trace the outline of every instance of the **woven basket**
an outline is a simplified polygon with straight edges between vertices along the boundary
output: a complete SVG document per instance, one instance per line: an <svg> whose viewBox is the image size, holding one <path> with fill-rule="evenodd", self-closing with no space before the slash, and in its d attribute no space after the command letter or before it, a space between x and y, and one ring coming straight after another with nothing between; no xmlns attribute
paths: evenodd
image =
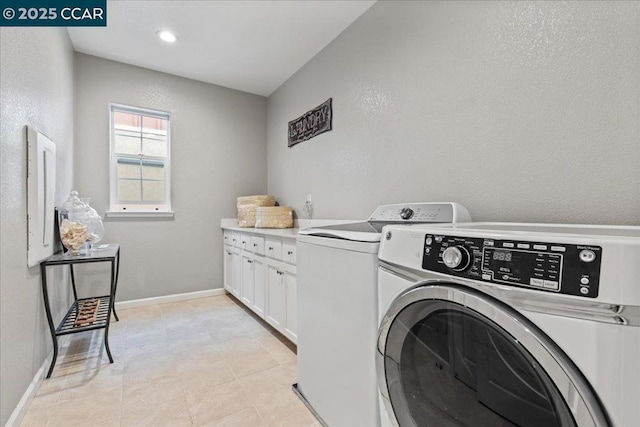
<svg viewBox="0 0 640 427"><path fill-rule="evenodd" d="M275 206L275 197L267 195L258 195L256 196L237 197L237 212L238 210L237 221L239 227L254 227L256 220L256 208L260 206Z"/></svg>
<svg viewBox="0 0 640 427"><path fill-rule="evenodd" d="M256 207L256 217L255 228L276 228L280 229L293 227L293 211L291 207L285 206L280 206L276 207Z"/></svg>

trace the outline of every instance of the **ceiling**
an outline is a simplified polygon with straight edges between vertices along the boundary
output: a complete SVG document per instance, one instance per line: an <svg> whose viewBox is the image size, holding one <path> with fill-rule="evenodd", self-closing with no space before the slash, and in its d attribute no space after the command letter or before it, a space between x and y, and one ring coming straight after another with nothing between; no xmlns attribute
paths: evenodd
<svg viewBox="0 0 640 427"><path fill-rule="evenodd" d="M248 1L153 1L109 0L107 7L107 27L69 27L68 31L76 51L227 87L265 96L269 95L374 4L376 0L334 1ZM178 41L172 45L162 41L155 34L160 30L170 30L178 36Z"/></svg>

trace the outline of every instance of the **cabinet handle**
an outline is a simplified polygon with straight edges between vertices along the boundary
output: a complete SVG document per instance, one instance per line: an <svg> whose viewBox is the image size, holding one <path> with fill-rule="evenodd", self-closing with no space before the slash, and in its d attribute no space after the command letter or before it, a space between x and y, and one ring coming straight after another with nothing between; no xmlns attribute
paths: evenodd
<svg viewBox="0 0 640 427"><path fill-rule="evenodd" d="M269 249L270 251L274 249L273 247L268 247L268 251Z"/></svg>
<svg viewBox="0 0 640 427"><path fill-rule="evenodd" d="M288 251L288 255L292 255L294 253L292 251Z"/></svg>
<svg viewBox="0 0 640 427"><path fill-rule="evenodd" d="M251 264L254 262L251 260L247 260L248 263Z"/></svg>
<svg viewBox="0 0 640 427"><path fill-rule="evenodd" d="M254 242L253 247L257 247L257 244L255 243Z"/></svg>
<svg viewBox="0 0 640 427"><path fill-rule="evenodd" d="M231 252L227 252L228 255L232 255L232 253Z"/></svg>

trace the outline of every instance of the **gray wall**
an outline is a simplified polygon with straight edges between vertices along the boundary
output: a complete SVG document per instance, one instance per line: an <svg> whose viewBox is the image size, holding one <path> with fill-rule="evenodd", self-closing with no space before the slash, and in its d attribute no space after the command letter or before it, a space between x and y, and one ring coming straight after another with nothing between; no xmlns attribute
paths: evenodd
<svg viewBox="0 0 640 427"><path fill-rule="evenodd" d="M266 189L266 98L82 54L76 54L76 116L75 183L82 197L92 197L91 205L102 215L109 207L109 102L119 103L171 112L172 200L175 219L167 220L144 219L140 220L106 218L104 242L119 242L122 247L122 263L117 299L121 301L204 290L222 287L222 259L220 218L236 216L235 201L238 196L264 193ZM88 284L105 284L105 270L99 271L90 270L84 277Z"/></svg>
<svg viewBox="0 0 640 427"><path fill-rule="evenodd" d="M73 184L73 158L74 88L73 49L66 30L59 28L1 28L0 33L0 136L0 183L1 193L0 216L0 361L0 426L5 424L52 347L43 307L39 267L27 268L26 146L25 126L29 124L44 133L56 144L57 158L55 203L59 206L66 198ZM69 301L69 287L67 278L58 271L50 271L52 309L59 320Z"/></svg>
<svg viewBox="0 0 640 427"><path fill-rule="evenodd" d="M268 98L268 191L301 212L307 192L313 195L316 218L364 218L380 204L408 201L457 201L467 206L475 220L640 224L640 2L378 2ZM333 96L334 130L291 148L287 148L287 122Z"/></svg>

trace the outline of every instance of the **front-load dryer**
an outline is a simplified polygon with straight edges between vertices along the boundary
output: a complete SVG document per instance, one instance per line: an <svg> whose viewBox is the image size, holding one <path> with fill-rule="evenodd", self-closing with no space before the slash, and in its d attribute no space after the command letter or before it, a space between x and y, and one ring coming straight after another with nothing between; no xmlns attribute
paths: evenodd
<svg viewBox="0 0 640 427"><path fill-rule="evenodd" d="M640 370L637 365L640 351L640 227L545 225L497 223L475 223L436 227L419 226L409 229L391 226L385 227L380 252L379 283L380 324L376 349L376 363L383 426L637 426L640 421Z"/></svg>

